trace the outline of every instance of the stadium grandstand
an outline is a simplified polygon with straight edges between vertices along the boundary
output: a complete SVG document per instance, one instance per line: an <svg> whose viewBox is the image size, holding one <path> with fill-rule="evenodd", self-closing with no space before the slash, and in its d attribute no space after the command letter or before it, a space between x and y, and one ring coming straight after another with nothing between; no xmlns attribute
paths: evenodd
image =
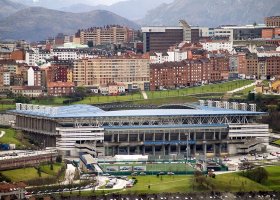
<svg viewBox="0 0 280 200"><path fill-rule="evenodd" d="M92 155L93 157L123 155L145 155L158 156L173 155L188 156L203 155L208 157L230 155L242 153L247 153L251 151L263 151L268 143L269 133L269 128L267 124L259 124L258 119L268 114L256 111L256 105L243 103L232 102L208 101L200 100L199 103L191 105L186 109L155 109L133 110L105 111L97 107L89 105L75 105L56 107L41 106L29 104L16 103L16 109L9 112L16 116L15 124L15 128L23 131L35 141L44 141L48 147L56 147L61 155L66 156L78 156L84 153Z"/></svg>

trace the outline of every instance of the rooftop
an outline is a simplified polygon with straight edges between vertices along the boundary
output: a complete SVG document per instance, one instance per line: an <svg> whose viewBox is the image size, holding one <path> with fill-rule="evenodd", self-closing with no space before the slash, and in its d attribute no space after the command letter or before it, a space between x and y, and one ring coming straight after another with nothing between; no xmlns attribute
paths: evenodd
<svg viewBox="0 0 280 200"><path fill-rule="evenodd" d="M75 105L55 107L40 106L36 105L24 104L17 105L17 110L9 111L16 114L22 114L26 115L39 116L51 118L80 118L103 117L143 117L152 116L159 117L182 116L206 116L229 115L244 115L248 116L266 114L262 112L256 112L240 110L237 110L218 108L202 106L197 106L196 109L154 109L132 110L106 111L94 106L88 105Z"/></svg>

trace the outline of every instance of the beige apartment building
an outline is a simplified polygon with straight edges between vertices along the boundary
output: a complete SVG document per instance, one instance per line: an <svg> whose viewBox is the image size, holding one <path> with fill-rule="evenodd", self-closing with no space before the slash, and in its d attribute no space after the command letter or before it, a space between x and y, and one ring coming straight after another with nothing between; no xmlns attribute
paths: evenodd
<svg viewBox="0 0 280 200"><path fill-rule="evenodd" d="M80 33L80 43L84 45L88 44L89 41L93 42L93 45L110 44L115 44L131 42L133 39L134 31L126 27L118 26L108 26L106 27L101 27L103 28L98 27L88 28L90 29L82 30Z"/></svg>
<svg viewBox="0 0 280 200"><path fill-rule="evenodd" d="M78 60L74 62L73 80L77 86L95 86L106 85L112 83L124 83L127 90L138 88L142 90L149 90L149 59L142 56L115 56L117 57L106 58L84 59Z"/></svg>

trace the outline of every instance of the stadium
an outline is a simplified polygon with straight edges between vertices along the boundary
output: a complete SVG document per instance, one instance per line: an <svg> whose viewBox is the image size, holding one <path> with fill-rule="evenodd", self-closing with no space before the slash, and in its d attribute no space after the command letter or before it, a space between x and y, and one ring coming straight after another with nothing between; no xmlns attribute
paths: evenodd
<svg viewBox="0 0 280 200"><path fill-rule="evenodd" d="M247 153L254 151L264 151L268 143L269 133L269 128L267 124L261 124L257 121L268 113L256 112L256 104L249 104L232 102L208 101L200 100L198 104L191 104L186 106L182 109L156 109L105 111L97 107L89 105L75 105L56 107L41 106L29 104L16 104L16 110L9 111L16 116L14 127L25 132L33 140L43 144L48 147L56 147L61 155L68 157L77 157L84 153L90 154L95 157L122 155L173 155L195 156L199 155L209 157L231 155Z"/></svg>

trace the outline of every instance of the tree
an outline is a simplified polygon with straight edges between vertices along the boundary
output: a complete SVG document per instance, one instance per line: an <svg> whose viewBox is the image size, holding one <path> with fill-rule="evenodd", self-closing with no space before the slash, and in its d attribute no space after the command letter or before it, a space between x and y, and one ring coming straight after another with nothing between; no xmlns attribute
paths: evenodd
<svg viewBox="0 0 280 200"><path fill-rule="evenodd" d="M264 169L266 168L261 167L257 167L257 168L249 170L247 170L247 171L243 173L243 177L244 176L250 179L259 183L265 183L263 182L267 181L268 177L268 172Z"/></svg>
<svg viewBox="0 0 280 200"><path fill-rule="evenodd" d="M79 180L80 178L80 174L78 168L76 166L74 176L74 180Z"/></svg>
<svg viewBox="0 0 280 200"><path fill-rule="evenodd" d="M40 165L37 169L37 173L40 178L41 176L41 169Z"/></svg>
<svg viewBox="0 0 280 200"><path fill-rule="evenodd" d="M194 174L194 181L200 185L201 186L203 186L204 183L206 183L206 178L201 171L195 171Z"/></svg>
<svg viewBox="0 0 280 200"><path fill-rule="evenodd" d="M82 86L80 86L76 88L74 93L74 97L78 97L83 98L86 96L86 88Z"/></svg>
<svg viewBox="0 0 280 200"><path fill-rule="evenodd" d="M247 98L248 101L254 101L255 99L255 93L249 92Z"/></svg>
<svg viewBox="0 0 280 200"><path fill-rule="evenodd" d="M53 165L53 163L51 163L50 166L50 170L54 171L52 170L54 170Z"/></svg>
<svg viewBox="0 0 280 200"><path fill-rule="evenodd" d="M87 47L93 47L93 41L88 41L87 45L89 46Z"/></svg>
<svg viewBox="0 0 280 200"><path fill-rule="evenodd" d="M25 96L19 95L21 96L17 96L15 99L15 102L18 103L30 103L30 98L29 98Z"/></svg>
<svg viewBox="0 0 280 200"><path fill-rule="evenodd" d="M56 162L58 163L62 163L62 156L60 155L59 154L56 158Z"/></svg>

